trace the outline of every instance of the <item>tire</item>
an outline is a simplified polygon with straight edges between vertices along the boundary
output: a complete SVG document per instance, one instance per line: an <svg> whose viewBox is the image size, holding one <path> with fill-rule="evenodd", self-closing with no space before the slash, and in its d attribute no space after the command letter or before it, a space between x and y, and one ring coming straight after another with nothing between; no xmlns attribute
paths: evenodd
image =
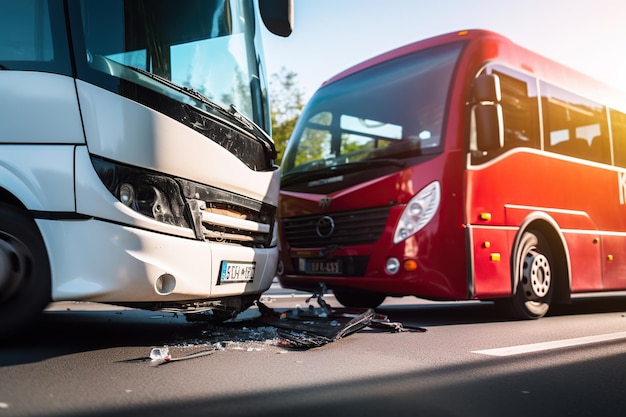
<svg viewBox="0 0 626 417"><path fill-rule="evenodd" d="M547 239L539 231L527 231L522 235L515 258L517 266L514 270L514 280L517 284L515 295L509 300L510 310L516 319L537 319L543 317L548 312L553 296L555 285L554 277L555 273L555 261Z"/></svg>
<svg viewBox="0 0 626 417"><path fill-rule="evenodd" d="M335 297L343 306L353 308L376 308L382 304L386 297L384 294L349 288L335 288L333 291Z"/></svg>
<svg viewBox="0 0 626 417"><path fill-rule="evenodd" d="M12 206L0 202L0 340L6 340L20 331L25 330L30 323L35 320L51 300L51 278L48 258L45 246L34 221L22 211Z"/></svg>

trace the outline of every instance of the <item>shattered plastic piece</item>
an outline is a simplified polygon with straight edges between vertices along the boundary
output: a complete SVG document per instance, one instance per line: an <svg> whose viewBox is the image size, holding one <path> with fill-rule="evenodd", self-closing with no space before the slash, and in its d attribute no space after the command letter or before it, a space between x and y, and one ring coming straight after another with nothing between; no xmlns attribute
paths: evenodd
<svg viewBox="0 0 626 417"><path fill-rule="evenodd" d="M150 353L150 359L153 361L169 361L171 358L169 352L169 348L167 347L163 347L161 348L152 348L152 349Z"/></svg>
<svg viewBox="0 0 626 417"><path fill-rule="evenodd" d="M196 358L213 354L216 350L205 350L179 357L171 357L168 352L167 355L163 356L163 348L154 348L151 352L151 366L158 366L167 363L184 360ZM162 351L158 353L155 353L153 359L153 352L156 350ZM168 348L164 348L166 350Z"/></svg>
<svg viewBox="0 0 626 417"><path fill-rule="evenodd" d="M295 310L279 313L261 303L257 303L262 315L259 321L277 327L279 336L288 341L292 347L303 348L318 347L339 339L366 327L375 313L373 309L362 309L355 313L345 314L341 311L333 310L326 311L322 310L319 315L315 315L315 310Z"/></svg>

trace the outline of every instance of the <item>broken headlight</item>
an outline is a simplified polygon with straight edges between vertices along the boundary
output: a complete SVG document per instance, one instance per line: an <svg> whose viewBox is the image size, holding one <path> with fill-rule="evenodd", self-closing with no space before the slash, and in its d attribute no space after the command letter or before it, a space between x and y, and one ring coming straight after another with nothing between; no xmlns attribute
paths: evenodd
<svg viewBox="0 0 626 417"><path fill-rule="evenodd" d="M141 214L163 223L188 228L192 227L185 214L185 205L179 185L176 180L170 177L144 169L132 167L115 163L98 158L92 157L92 163L100 179L113 195L126 206Z"/></svg>

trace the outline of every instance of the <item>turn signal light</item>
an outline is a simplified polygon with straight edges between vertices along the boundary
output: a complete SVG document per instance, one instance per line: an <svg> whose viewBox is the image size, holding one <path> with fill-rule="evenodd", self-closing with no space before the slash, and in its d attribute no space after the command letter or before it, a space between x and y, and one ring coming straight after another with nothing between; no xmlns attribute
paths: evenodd
<svg viewBox="0 0 626 417"><path fill-rule="evenodd" d="M410 272L417 270L418 266L417 262L416 261L411 259L408 259L403 262L403 267L405 271Z"/></svg>

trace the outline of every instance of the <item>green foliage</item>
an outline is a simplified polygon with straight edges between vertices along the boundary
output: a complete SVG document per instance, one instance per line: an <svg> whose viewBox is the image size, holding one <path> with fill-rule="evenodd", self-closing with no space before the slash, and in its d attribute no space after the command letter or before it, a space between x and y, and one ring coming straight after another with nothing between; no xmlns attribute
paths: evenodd
<svg viewBox="0 0 626 417"><path fill-rule="evenodd" d="M271 120L272 124L272 137L275 143L278 153L277 163L280 164L289 138L301 113L304 106L304 94L296 82L297 74L292 71L282 67L280 73L271 75L270 86Z"/></svg>

